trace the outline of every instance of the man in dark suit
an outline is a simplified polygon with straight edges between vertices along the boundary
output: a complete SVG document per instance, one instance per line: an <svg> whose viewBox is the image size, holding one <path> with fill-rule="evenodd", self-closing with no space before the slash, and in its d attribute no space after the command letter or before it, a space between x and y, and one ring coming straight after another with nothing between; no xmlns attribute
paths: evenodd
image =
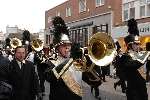
<svg viewBox="0 0 150 100"><path fill-rule="evenodd" d="M28 61L25 60L26 55L26 51L24 47L22 46L18 46L15 50L15 56L13 60L11 62L9 68L9 73L10 81L13 87L13 90L11 100L35 100L36 96L39 98L41 97L40 91L38 78L34 68L34 66L32 62Z"/></svg>

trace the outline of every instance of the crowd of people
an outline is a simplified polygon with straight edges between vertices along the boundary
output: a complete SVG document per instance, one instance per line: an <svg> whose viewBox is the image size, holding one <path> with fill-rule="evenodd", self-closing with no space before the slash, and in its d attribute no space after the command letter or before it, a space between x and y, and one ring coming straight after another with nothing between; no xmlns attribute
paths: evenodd
<svg viewBox="0 0 150 100"><path fill-rule="evenodd" d="M61 17L56 16L53 21L55 32L53 41L55 50L50 57L46 56L43 50L37 51L33 47L31 52L26 51L26 46L17 46L13 52L7 48L5 51L2 48L0 51L0 99L7 100L42 100L45 93L45 87L44 83L45 81L49 82L50 88L49 100L59 100L65 98L65 100L81 100L84 94L82 86L82 81L86 82L91 88L91 92L93 95L93 90L95 91L94 95L96 99L101 100L99 93L99 87L103 82L107 82L105 77L110 75L110 64L103 66L99 66L94 64L90 59L88 55L88 51L85 52L78 43L72 43L69 38L69 34L65 23ZM132 26L137 26L136 20L131 18L128 22L128 28L129 35L124 38L127 48L126 52L122 52L118 41L115 42L116 48L116 55L112 63L116 70L116 74L119 80L114 83L115 90L117 86L121 86L122 92L126 94L127 100L148 100L148 95L146 86L146 82L150 82L149 70L150 72L150 43L146 43L146 48L147 52L142 53L142 57L139 55L141 51L140 50L140 42L138 38L139 34L138 28ZM138 70L146 62L146 80L142 77ZM81 68L87 68L87 66L94 66L92 70L94 74L89 71L84 70ZM35 71L35 67L37 68L37 72Z"/></svg>

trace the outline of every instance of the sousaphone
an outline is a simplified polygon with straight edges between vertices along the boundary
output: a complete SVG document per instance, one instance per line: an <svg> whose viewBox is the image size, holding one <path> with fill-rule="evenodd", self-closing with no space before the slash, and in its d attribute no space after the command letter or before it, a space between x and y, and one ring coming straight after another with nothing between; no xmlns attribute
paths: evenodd
<svg viewBox="0 0 150 100"><path fill-rule="evenodd" d="M89 84L90 85L98 86L99 85L103 82L101 82L101 76L100 78L101 74L100 76L101 73L97 73L100 71L96 70L98 68L94 68L97 67L106 66L110 64L113 60L116 54L115 44L111 36L106 33L102 32L99 32L95 34L90 38L88 48L87 46L88 51L88 55L87 55L92 62L89 66L86 66L86 70L83 75L83 80ZM90 63L88 62L91 62L87 60L86 62ZM95 66L96 65L98 66Z"/></svg>
<svg viewBox="0 0 150 100"><path fill-rule="evenodd" d="M11 47L14 49L19 46L22 46L22 43L20 39L16 38L12 38L10 42Z"/></svg>
<svg viewBox="0 0 150 100"><path fill-rule="evenodd" d="M94 34L91 38L89 42L88 50L88 54L92 62L99 66L106 66L110 64L113 60L115 56L116 52L115 45L114 41L112 37L106 33L102 32L97 32L99 33Z"/></svg>

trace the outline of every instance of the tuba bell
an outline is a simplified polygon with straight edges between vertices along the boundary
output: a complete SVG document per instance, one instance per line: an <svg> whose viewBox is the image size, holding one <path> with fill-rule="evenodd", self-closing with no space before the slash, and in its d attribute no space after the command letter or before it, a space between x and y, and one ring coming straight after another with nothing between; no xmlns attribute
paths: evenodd
<svg viewBox="0 0 150 100"><path fill-rule="evenodd" d="M22 46L22 43L20 39L16 38L12 38L10 42L11 47L14 49L18 46Z"/></svg>
<svg viewBox="0 0 150 100"><path fill-rule="evenodd" d="M111 36L106 33L102 32L97 32L99 33L94 34L89 41L88 49L88 53L89 57L93 63L99 66L106 66L110 64L113 60L116 54L115 44Z"/></svg>
<svg viewBox="0 0 150 100"><path fill-rule="evenodd" d="M38 39L34 39L31 43L32 48L36 51L39 51L43 49L44 44L42 40Z"/></svg>

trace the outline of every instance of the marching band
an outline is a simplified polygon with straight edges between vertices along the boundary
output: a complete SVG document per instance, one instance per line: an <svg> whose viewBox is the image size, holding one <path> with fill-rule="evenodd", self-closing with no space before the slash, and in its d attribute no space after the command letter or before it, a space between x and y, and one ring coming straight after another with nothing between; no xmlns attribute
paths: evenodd
<svg viewBox="0 0 150 100"><path fill-rule="evenodd" d="M54 27L60 28L53 30L57 33L55 35L54 33L53 46L46 52L43 47L43 42L39 39L34 40L29 44L31 48L25 48L28 46L22 46L20 39L14 38L10 41L10 44L12 49L8 48L0 50L0 99L7 100L33 100L37 99L42 100L45 93L45 81L49 82L50 88L49 100L59 100L64 98L66 100L81 100L84 94L82 86L82 80L88 84L91 88L91 93L93 93L93 88L95 91L95 97L97 100L101 100L98 87L102 84L107 81L103 75L103 74L111 63L113 65L116 71L116 75L119 79L114 85L114 89L121 84L122 92L126 94L127 100L148 100L148 96L146 84L150 79L149 73L150 65L150 41L146 45L146 50L141 52L139 37L138 28L133 28L133 24L135 27L137 24L135 20L131 19L128 21L129 35L124 38L127 49L125 52L122 51L118 41L114 43L113 39L105 33L97 32L99 33L94 34L90 40L88 47L82 47L78 44L71 43L69 37L68 30L63 27L63 18L56 16L53 21ZM146 63L146 78L144 79L141 74L139 69ZM38 68L36 73L34 67ZM62 23L57 24L57 21ZM25 51L29 49L31 51ZM23 63L23 65L20 64Z"/></svg>

